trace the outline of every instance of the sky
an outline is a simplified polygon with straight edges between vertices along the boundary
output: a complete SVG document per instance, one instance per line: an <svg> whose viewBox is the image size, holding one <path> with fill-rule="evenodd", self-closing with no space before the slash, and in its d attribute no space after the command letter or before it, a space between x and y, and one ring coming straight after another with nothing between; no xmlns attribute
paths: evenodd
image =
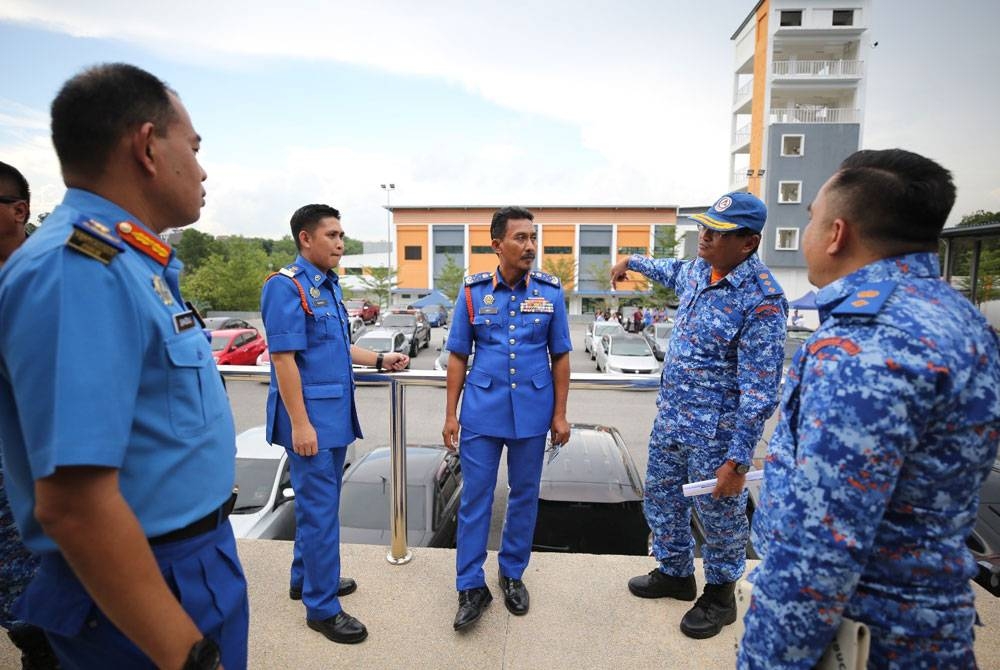
<svg viewBox="0 0 1000 670"><path fill-rule="evenodd" d="M0 160L19 167L33 187L33 213L52 210L65 192L48 132L48 106L64 81L95 62L125 61L150 70L178 91L203 139L200 159L208 174L206 205L196 228L212 234L280 237L287 233L290 213L303 204L321 201L339 208L347 235L364 240L386 239L386 183L395 183L392 205L708 205L728 189L734 51L731 36L756 3L752 0L543 0L527 3L463 0L316 2L93 0L2 0L0 16ZM950 222L976 210L1000 210L1000 92L995 28L1000 22L1000 1L875 0L867 39L879 45L869 52L863 148L902 147L932 157L954 172L959 194Z"/></svg>

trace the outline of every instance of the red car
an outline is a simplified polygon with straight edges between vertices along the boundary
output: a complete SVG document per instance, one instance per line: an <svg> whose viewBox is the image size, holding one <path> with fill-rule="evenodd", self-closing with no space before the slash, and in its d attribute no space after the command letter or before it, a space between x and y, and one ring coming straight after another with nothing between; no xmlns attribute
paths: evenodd
<svg viewBox="0 0 1000 670"><path fill-rule="evenodd" d="M378 319L380 310L379 306L364 299L351 299L345 301L344 304L350 316L356 316L362 319L365 324L374 324Z"/></svg>
<svg viewBox="0 0 1000 670"><path fill-rule="evenodd" d="M256 329L237 328L211 331L211 346L213 355L218 365L255 365L257 358L266 348L265 340Z"/></svg>

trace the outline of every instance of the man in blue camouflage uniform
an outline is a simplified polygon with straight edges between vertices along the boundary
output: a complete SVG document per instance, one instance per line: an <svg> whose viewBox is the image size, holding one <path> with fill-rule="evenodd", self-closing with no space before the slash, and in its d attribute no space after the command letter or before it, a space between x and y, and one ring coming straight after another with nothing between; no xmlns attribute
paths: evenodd
<svg viewBox="0 0 1000 670"><path fill-rule="evenodd" d="M674 290L680 300L665 358L657 402L659 410L650 437L644 510L653 535L653 554L660 564L648 574L630 579L629 590L636 596L648 598L670 597L691 602L697 594L694 572L694 541L691 530L691 499L682 496L682 484L718 477L713 494L693 498L706 535L703 550L706 583L704 592L680 623L683 634L700 639L711 637L736 619L734 587L744 570L749 529L746 514L745 476L765 422L776 406L784 353L787 304L780 287L755 253L766 218L766 205L751 194L737 192L724 195L707 212L691 217L700 224L698 259L687 261L631 256L611 268L612 283L626 279L626 270L635 271Z"/></svg>
<svg viewBox="0 0 1000 670"><path fill-rule="evenodd" d="M506 207L495 212L491 224L492 247L499 257L498 271L469 276L457 300L447 345L450 355L447 376L446 419L442 434L446 448L456 449L461 424L461 458L464 480L458 519L457 578L460 605L453 626L460 631L475 623L492 599L483 571L498 467L502 451L506 445L510 492L499 557L499 584L508 610L515 615L527 614L530 597L521 577L529 562L536 518L546 432L551 431L554 446L566 443L570 430L566 417L571 345L562 288L556 277L532 270L537 240L532 213L520 207ZM468 357L475 349L474 365L466 378ZM458 401L464 387L460 425L457 414Z"/></svg>
<svg viewBox="0 0 1000 670"><path fill-rule="evenodd" d="M980 488L995 457L1000 433L1000 354L996 337L979 311L939 277L938 238L955 198L950 172L924 157L897 149L856 152L822 188L812 204L802 242L811 282L820 288L816 298L822 324L793 358L783 393L780 421L770 445L760 503L753 522L754 543L765 559L749 578L755 583L738 660L739 668L813 668L845 616L866 624L871 630L871 668L974 668L973 629L976 617L970 580L977 568L965 542L975 522Z"/></svg>

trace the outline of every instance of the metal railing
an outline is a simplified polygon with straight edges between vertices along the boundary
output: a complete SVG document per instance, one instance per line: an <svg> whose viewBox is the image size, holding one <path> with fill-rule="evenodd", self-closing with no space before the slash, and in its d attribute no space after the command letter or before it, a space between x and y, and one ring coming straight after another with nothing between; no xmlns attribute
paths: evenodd
<svg viewBox="0 0 1000 670"><path fill-rule="evenodd" d="M782 108L772 109L770 113L770 123L858 123L860 118L860 110L848 108L807 107L798 108Z"/></svg>
<svg viewBox="0 0 1000 670"><path fill-rule="evenodd" d="M776 76L787 76L812 78L821 77L860 77L863 73L863 61L859 60L777 60L772 63L772 74Z"/></svg>
<svg viewBox="0 0 1000 670"><path fill-rule="evenodd" d="M753 91L753 81L752 79L740 86L736 91L735 97L734 99L737 106L750 96Z"/></svg>
<svg viewBox="0 0 1000 670"><path fill-rule="evenodd" d="M362 385L388 385L390 397L390 526L391 543L386 558L391 565L404 565L413 558L407 545L406 432L405 388L409 386L446 387L446 372L426 370L386 373L375 372L371 368L355 367L354 373L356 382ZM659 375L618 375L602 373L572 373L570 384L570 389L599 390L624 390L657 391L660 385ZM220 371L227 381L266 381L270 379L270 366L219 366Z"/></svg>

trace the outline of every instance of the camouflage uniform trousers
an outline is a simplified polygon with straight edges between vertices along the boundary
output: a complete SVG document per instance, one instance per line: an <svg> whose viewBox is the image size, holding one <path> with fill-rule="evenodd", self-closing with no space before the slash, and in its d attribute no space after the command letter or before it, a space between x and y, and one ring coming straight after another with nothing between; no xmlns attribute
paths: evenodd
<svg viewBox="0 0 1000 670"><path fill-rule="evenodd" d="M739 496L713 499L711 494L685 498L682 492L682 484L714 478L715 472L725 460L725 445L714 445L710 448L681 444L663 428L663 418L658 414L650 438L644 505L645 515L653 536L653 553L665 574L684 578L694 573L694 539L691 527L691 510L693 505L705 529L705 543L702 549L706 582L712 584L722 584L737 581L744 573L749 527L746 515L747 491L743 491Z"/></svg>
<svg viewBox="0 0 1000 670"><path fill-rule="evenodd" d="M14 603L34 576L38 567L39 559L28 551L22 542L14 521L3 485L3 474L0 468L0 626L8 630L17 622L11 611Z"/></svg>

